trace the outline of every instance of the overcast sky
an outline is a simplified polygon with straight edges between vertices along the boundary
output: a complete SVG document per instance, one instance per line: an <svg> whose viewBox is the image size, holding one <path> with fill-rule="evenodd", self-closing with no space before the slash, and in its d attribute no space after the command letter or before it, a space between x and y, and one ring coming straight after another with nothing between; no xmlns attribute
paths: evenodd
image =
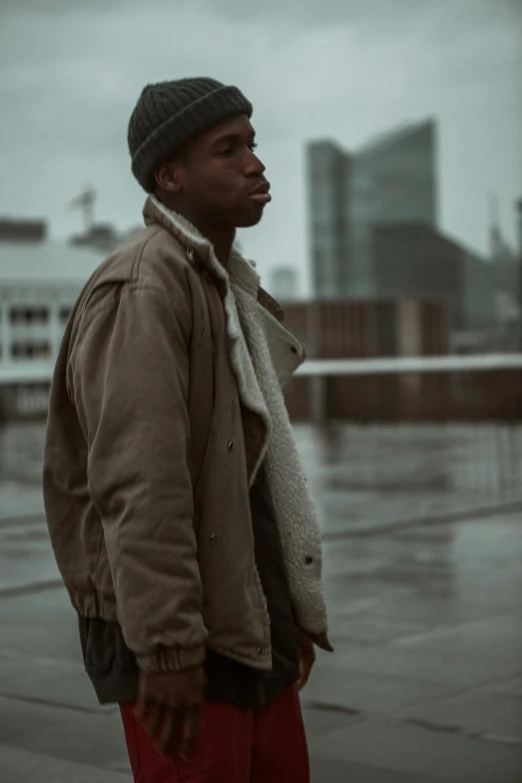
<svg viewBox="0 0 522 783"><path fill-rule="evenodd" d="M0 0L0 214L47 217L54 235L65 236L81 227L80 215L66 208L69 201L87 182L99 190L96 217L125 229L140 222L144 195L130 173L126 139L127 120L145 82L205 74L239 86L254 104L254 124L258 133L259 151L273 185L274 198L261 225L242 235L243 249L265 271L281 263L299 266L305 281L308 262L304 145L309 138L328 136L350 149L396 124L436 115L440 124L440 216L441 228L478 250L487 250L487 191L497 191L502 225L509 241L516 243L514 199L522 195L522 0L266 0L256 3L243 0Z"/></svg>

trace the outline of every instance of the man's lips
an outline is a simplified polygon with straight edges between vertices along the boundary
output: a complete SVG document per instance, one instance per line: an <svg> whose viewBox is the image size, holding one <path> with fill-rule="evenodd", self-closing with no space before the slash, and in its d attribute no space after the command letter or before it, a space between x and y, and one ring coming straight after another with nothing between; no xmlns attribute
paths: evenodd
<svg viewBox="0 0 522 783"><path fill-rule="evenodd" d="M265 181L259 185L249 194L249 198L263 204L266 204L270 202L272 198L269 192L270 188L270 183Z"/></svg>

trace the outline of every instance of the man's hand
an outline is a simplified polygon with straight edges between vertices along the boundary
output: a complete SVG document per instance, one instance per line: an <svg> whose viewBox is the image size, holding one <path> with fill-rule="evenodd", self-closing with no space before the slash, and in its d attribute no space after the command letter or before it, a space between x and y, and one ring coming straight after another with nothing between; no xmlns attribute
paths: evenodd
<svg viewBox="0 0 522 783"><path fill-rule="evenodd" d="M205 693L206 679L203 667L198 667L186 671L162 673L142 673L140 677L138 700L135 710L135 717L155 740L157 750L164 755L178 751L184 759L189 759L195 751Z"/></svg>
<svg viewBox="0 0 522 783"><path fill-rule="evenodd" d="M311 673L312 668L315 662L316 656L314 644L312 640L305 632L298 630L298 637L301 650L300 667L300 677L297 684L298 690L302 690L307 683Z"/></svg>

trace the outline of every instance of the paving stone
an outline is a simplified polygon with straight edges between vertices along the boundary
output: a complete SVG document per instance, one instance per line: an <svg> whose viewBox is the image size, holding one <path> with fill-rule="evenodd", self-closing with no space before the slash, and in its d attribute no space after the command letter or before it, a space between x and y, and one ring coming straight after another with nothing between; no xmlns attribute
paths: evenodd
<svg viewBox="0 0 522 783"><path fill-rule="evenodd" d="M462 623L455 627L449 628L434 628L416 635L412 635L397 640L395 646L403 648L414 648L418 650L429 650L433 652L444 651L450 648L455 652L473 654L478 648L484 653L496 658L501 657L507 659L522 659L522 622L510 614L502 616L494 616Z"/></svg>
<svg viewBox="0 0 522 783"><path fill-rule="evenodd" d="M102 767L109 769L116 766L123 767L129 762L120 717L116 712L102 713L86 713L71 709L54 708L44 705L13 700L0 697L0 744L65 760ZM0 775L0 782L4 783L4 779Z"/></svg>
<svg viewBox="0 0 522 783"><path fill-rule="evenodd" d="M408 621L398 621L391 624L389 618L367 616L362 618L358 617L343 620L343 621L331 624L332 631L330 635L333 643L337 641L346 640L353 644L366 645L381 645L425 630L426 626Z"/></svg>
<svg viewBox="0 0 522 783"><path fill-rule="evenodd" d="M352 763L347 763L313 757L311 761L312 783L435 783L434 779L425 777L421 778L381 769L376 767Z"/></svg>
<svg viewBox="0 0 522 783"><path fill-rule="evenodd" d="M124 775L95 768L94 767L56 759L48 756L9 747L0 746L0 783L64 783L132 783L132 775Z"/></svg>
<svg viewBox="0 0 522 783"><path fill-rule="evenodd" d="M336 667L317 664L306 688L303 692L303 704L311 703L349 708L365 713L390 713L411 704L430 702L455 692L455 685L442 680L438 682L418 680L407 676L407 672L403 672L403 676L386 675L376 671L371 673L359 670L345 670Z"/></svg>
<svg viewBox="0 0 522 783"><path fill-rule="evenodd" d="M498 646L496 656L478 646L469 650L453 649L449 644L447 648L432 649L430 645L408 646L390 645L380 648L364 647L344 655L336 655L335 666L344 669L348 675L363 672L381 676L390 675L428 682L445 683L457 689L466 690L499 679L517 676L520 670L522 658L511 649Z"/></svg>
<svg viewBox="0 0 522 783"><path fill-rule="evenodd" d="M0 695L51 704L93 711L98 711L100 708L91 683L82 667L48 660L40 660L36 666L31 660L15 658L3 658L0 664Z"/></svg>
<svg viewBox="0 0 522 783"><path fill-rule="evenodd" d="M331 731L349 726L361 721L365 718L360 715L356 715L333 709L320 709L308 706L304 702L302 711L304 722L308 738L310 739Z"/></svg>
<svg viewBox="0 0 522 783"><path fill-rule="evenodd" d="M522 695L510 695L483 690L463 694L429 704L418 705L401 710L395 717L406 720L419 720L431 725L458 729L469 735L473 734L494 736L508 740L517 740L522 744Z"/></svg>
<svg viewBox="0 0 522 783"><path fill-rule="evenodd" d="M504 694L522 697L522 676L511 678L497 682L491 683L485 686L484 690L494 693Z"/></svg>
<svg viewBox="0 0 522 783"><path fill-rule="evenodd" d="M519 783L522 778L522 760L519 747L474 740L451 734L431 731L412 725L394 725L383 721L370 720L321 736L311 743L311 751L315 756L343 762L347 764L358 764L404 775L420 781L427 779L447 783Z"/></svg>

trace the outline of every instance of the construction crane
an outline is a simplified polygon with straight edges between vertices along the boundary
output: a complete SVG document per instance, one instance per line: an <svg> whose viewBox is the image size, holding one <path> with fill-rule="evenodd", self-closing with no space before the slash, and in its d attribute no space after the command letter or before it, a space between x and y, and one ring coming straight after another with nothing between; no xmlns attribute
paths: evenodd
<svg viewBox="0 0 522 783"><path fill-rule="evenodd" d="M84 222L84 230L86 235L91 232L94 222L94 206L97 195L96 191L90 186L85 186L80 194L71 201L69 205L70 208L78 208L82 210Z"/></svg>

